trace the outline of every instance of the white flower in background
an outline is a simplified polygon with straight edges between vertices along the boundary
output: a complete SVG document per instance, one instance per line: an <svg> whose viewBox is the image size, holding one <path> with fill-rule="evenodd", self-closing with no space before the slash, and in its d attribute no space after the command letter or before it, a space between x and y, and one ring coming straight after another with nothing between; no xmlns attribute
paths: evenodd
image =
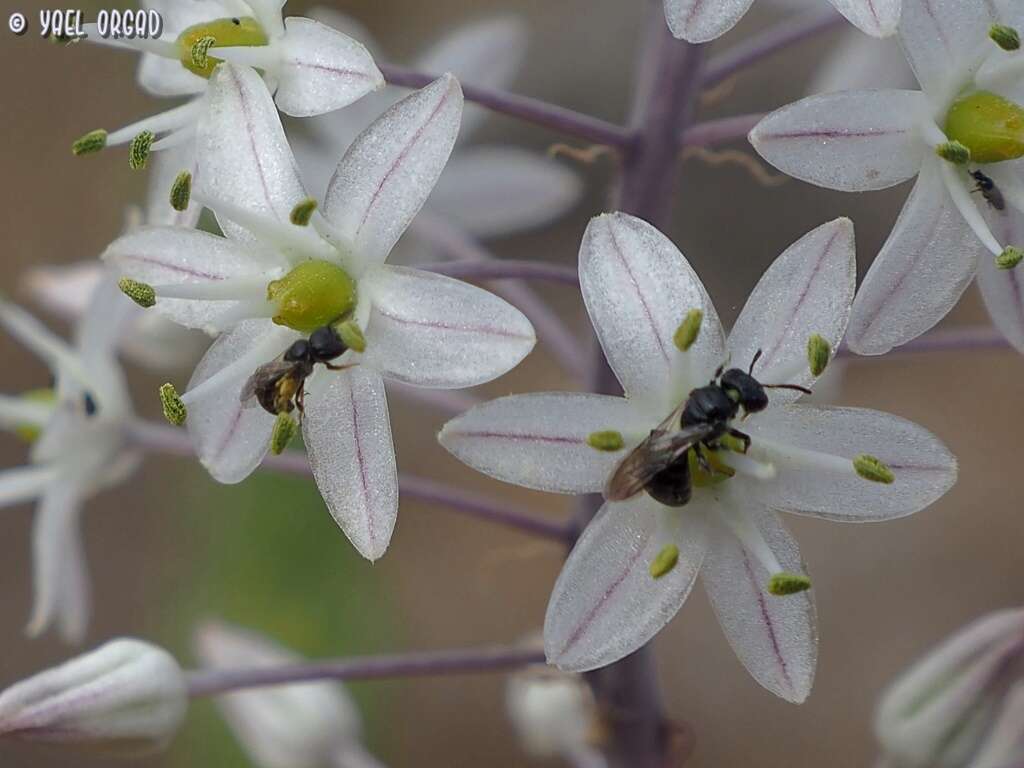
<svg viewBox="0 0 1024 768"><path fill-rule="evenodd" d="M506 705L509 717L528 755L538 759L561 758L577 768L603 768L607 763L593 742L599 731L596 702L590 688L581 676L538 666L510 676L506 687Z"/></svg>
<svg viewBox="0 0 1024 768"><path fill-rule="evenodd" d="M119 639L14 685L0 693L0 737L50 742L72 746L76 749L135 756L160 749L174 736L184 719L188 702L184 675L174 658L158 647L133 639Z"/></svg>
<svg viewBox="0 0 1024 768"><path fill-rule="evenodd" d="M240 743L256 768L380 768L381 764L363 747L361 717L354 701L341 683L323 681L300 684L276 686L221 695L215 702ZM218 622L205 625L196 632L196 652L202 666L207 669L254 669L296 664L302 662L302 657L256 633Z"/></svg>
<svg viewBox="0 0 1024 768"><path fill-rule="evenodd" d="M881 700L876 714L875 729L888 765L894 768L1010 768L1024 758L1024 610L1014 609L989 614L959 630L928 653L892 684Z"/></svg>
<svg viewBox="0 0 1024 768"><path fill-rule="evenodd" d="M1024 187L1017 164L1004 161L1024 156L1024 110L1012 101L1013 90L979 80L978 73L987 57L1009 57L989 36L999 17L992 2L949 0L905 0L899 37L923 91L856 91L810 97L772 113L750 132L750 142L766 160L792 176L832 189L858 191L882 189L919 176L892 233L866 275L852 310L848 343L859 354L882 354L930 329L952 309L977 272L989 311L1004 334L1024 352L1024 306L1021 302L1021 278L1016 269L1024 226ZM991 179L999 199L978 193L978 180ZM978 257L987 248L991 253L978 267Z"/></svg>
<svg viewBox="0 0 1024 768"><path fill-rule="evenodd" d="M194 138L210 76L223 60L259 68L282 113L298 117L318 115L344 107L384 85L384 79L366 48L359 42L316 21L301 17L281 18L285 0L149 0L143 5L162 14L165 27L159 39L103 39L94 24L85 25L89 41L143 52L138 77L141 87L152 95L164 97L189 97L186 103L113 132L93 131L74 143L75 154L86 154L112 145L133 144L130 159L133 167L145 167L150 151L175 149L159 159L151 180L150 201L165 219L159 223L194 226L201 210L195 204L176 211L169 203L170 189L179 172L196 174Z"/></svg>
<svg viewBox="0 0 1024 768"><path fill-rule="evenodd" d="M395 259L438 258L427 245L432 227L453 225L476 238L499 237L545 224L562 216L578 202L583 190L577 175L551 158L515 146L491 145L463 146L477 133L487 117L484 109L468 104L464 111L458 145L422 211L399 246ZM500 17L468 24L454 30L414 62L414 69L429 73L451 72L463 81L481 87L497 89L510 87L526 56L529 37L522 21L514 17ZM302 126L310 132L308 136L298 134L291 139L304 177L312 189L326 188L335 162L364 127L401 97L401 90L387 87L353 105L350 109L305 121ZM352 22L330 9L316 9L312 15L335 28L350 30ZM367 37L359 36L373 52L376 48Z"/></svg>
<svg viewBox="0 0 1024 768"><path fill-rule="evenodd" d="M752 438L747 454L723 445L705 452L706 470L689 450L693 497L684 507L666 507L644 492L624 502L607 502L581 536L558 579L548 607L544 634L548 660L565 670L584 671L610 664L643 646L679 611L699 572L725 634L742 662L761 685L789 701L802 702L811 688L816 658L814 609L797 545L777 518L780 511L846 522L880 521L910 514L938 499L956 480L956 461L936 438L916 424L877 411L792 404L799 395L788 389L770 389L768 409L732 423ZM707 384L724 361L746 370L756 358L755 376L763 383L809 386L841 342L855 288L854 235L850 221L841 218L811 231L779 257L758 283L727 340L699 278L673 244L651 225L623 213L595 217L584 236L580 254L580 280L584 300L608 361L623 387L625 398L573 393L541 393L506 397L482 405L446 424L440 442L465 463L498 479L537 489L565 493L598 493L631 450L681 405L695 387Z"/></svg>
<svg viewBox="0 0 1024 768"><path fill-rule="evenodd" d="M730 30L745 14L753 4L753 0L663 0L668 24L674 36L692 43L701 43L714 40ZM829 0L836 10L862 31L875 37L886 37L895 33L901 14L901 0Z"/></svg>
<svg viewBox="0 0 1024 768"><path fill-rule="evenodd" d="M183 325L224 332L198 366L182 401L189 411L188 425L203 465L221 482L240 482L260 464L276 427L269 412L241 403L241 389L257 367L269 362L317 328L342 322L364 335L365 351L350 350L333 362L350 368L334 374L319 366L307 382L303 434L317 484L333 516L363 556L376 560L387 548L396 519L398 495L394 455L382 376L424 388L462 388L486 382L513 368L536 343L532 326L517 309L482 289L439 275L384 264L385 259L425 200L445 164L458 132L463 97L458 82L448 74L399 102L362 133L342 159L326 195L323 215L313 213L271 98L254 70L227 64L211 78L209 115L199 130L199 157L204 169L199 185L202 202L214 209L227 238L175 227L144 229L113 242L104 257L133 279L153 284L156 308Z"/></svg>
<svg viewBox="0 0 1024 768"><path fill-rule="evenodd" d="M56 623L61 636L72 643L83 640L90 612L89 584L80 535L80 515L82 502L105 488L124 482L138 464L139 455L126 444L125 427L133 415L123 375L115 357L118 338L128 315L138 309L120 295L112 279L99 285L78 326L74 347L64 342L25 311L7 302L0 302L0 325L48 365L55 379L54 390L32 392L22 397L0 395L0 426L33 439L29 465L0 471L0 505L6 506L38 500L33 537L35 600L28 631L34 637Z"/></svg>

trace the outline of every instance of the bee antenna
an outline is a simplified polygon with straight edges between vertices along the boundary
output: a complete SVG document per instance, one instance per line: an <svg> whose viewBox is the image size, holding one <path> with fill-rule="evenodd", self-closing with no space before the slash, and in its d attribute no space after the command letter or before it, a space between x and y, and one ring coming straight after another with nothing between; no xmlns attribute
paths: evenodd
<svg viewBox="0 0 1024 768"><path fill-rule="evenodd" d="M759 348L754 355L749 367L748 371L748 375L752 375L752 373L756 364L762 356L763 350Z"/></svg>
<svg viewBox="0 0 1024 768"><path fill-rule="evenodd" d="M811 389L800 385L790 384L762 384L763 388L781 389L785 389L797 391L808 395L813 394Z"/></svg>

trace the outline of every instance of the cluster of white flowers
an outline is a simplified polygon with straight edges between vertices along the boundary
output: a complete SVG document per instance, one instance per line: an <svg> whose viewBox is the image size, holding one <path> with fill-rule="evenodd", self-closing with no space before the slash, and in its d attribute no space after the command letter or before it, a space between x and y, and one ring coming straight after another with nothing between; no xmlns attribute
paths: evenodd
<svg viewBox="0 0 1024 768"><path fill-rule="evenodd" d="M847 523L884 521L916 513L941 497L957 479L957 460L928 430L888 413L799 403L844 343L859 354L883 354L927 331L949 312L976 273L995 324L1024 352L1024 301L1017 266L1024 257L1024 122L1020 4L1007 0L831 0L854 25L876 38L897 34L922 90L859 91L812 96L763 118L749 139L765 160L792 176L836 190L875 191L918 176L906 207L858 291L853 222L837 218L802 236L769 266L728 334L693 267L665 235L641 218L618 212L594 216L582 237L577 270L583 302L623 396L551 392L513 395L479 405L444 425L439 443L467 465L502 481L562 494L605 493L605 504L582 533L553 588L544 627L545 656L563 673L514 678L508 708L530 752L596 766L594 703L575 673L611 665L650 641L678 613L699 575L735 655L761 685L785 700L802 703L811 691L818 656L813 593L797 544L782 525L779 511ZM132 167L153 166L146 210L103 254L103 263L34 271L28 282L38 300L79 325L74 347L66 344L17 307L0 302L0 324L50 365L54 389L0 399L0 424L34 441L29 466L0 472L0 504L37 499L35 635L54 622L67 640L81 641L88 621L88 586L78 528L82 500L128 477L138 461L138 430L116 354L173 372L195 360L197 339L215 338L181 393L169 382L160 391L170 423L186 426L196 455L216 481L240 483L300 430L313 476L329 511L358 552L373 561L385 554L398 518L399 486L384 380L431 389L463 389L495 380L519 364L535 346L534 326L517 307L480 288L428 270L385 263L401 239L407 265L435 258L438 228L481 239L543 224L566 212L581 195L577 178L551 160L506 146L453 150L466 125L458 73L492 89L505 86L524 56L523 29L507 18L462 29L422 57L421 69L443 74L408 96L387 90L367 35L341 16L281 19L284 0L148 0L166 21L162 38L118 42L143 53L138 82L153 95L189 97L185 104L117 131L94 130L74 143L75 155L127 143ZM1017 754L1024 698L997 673L1021 656L1019 611L970 630L896 686L881 711L879 731L895 765L941 765L990 768ZM0 734L142 749L161 745L178 727L186 707L186 677L166 653L136 641L118 641L0 694ZM323 682L225 697L223 712L256 764L264 766L378 765L361 745L359 717L342 688ZM198 654L207 668L276 666L296 661L291 653L247 632L213 624L198 633ZM670 30L690 42L710 41L736 24L752 0L664 0ZM296 157L279 113L313 119ZM220 234L196 228L203 207L213 211ZM309 195L299 167L325 187L322 199ZM976 717L978 696L990 715Z"/></svg>

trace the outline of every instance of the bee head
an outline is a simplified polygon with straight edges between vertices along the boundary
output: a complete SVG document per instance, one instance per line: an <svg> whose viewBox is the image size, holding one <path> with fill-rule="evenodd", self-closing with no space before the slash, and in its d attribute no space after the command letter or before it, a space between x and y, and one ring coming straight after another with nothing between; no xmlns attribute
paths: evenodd
<svg viewBox="0 0 1024 768"><path fill-rule="evenodd" d="M751 375L743 370L734 368L726 371L721 376L720 385L727 395L739 405L748 413L754 413L764 410L768 404L768 398L764 386Z"/></svg>
<svg viewBox="0 0 1024 768"><path fill-rule="evenodd" d="M327 361L332 360L345 352L347 347L338 334L331 326L323 326L313 331L309 339L310 350L315 361Z"/></svg>

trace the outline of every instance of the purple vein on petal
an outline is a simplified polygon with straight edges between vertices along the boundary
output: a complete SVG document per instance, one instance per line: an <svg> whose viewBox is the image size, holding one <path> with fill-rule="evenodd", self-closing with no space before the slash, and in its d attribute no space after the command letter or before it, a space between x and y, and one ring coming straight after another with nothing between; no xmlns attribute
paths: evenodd
<svg viewBox="0 0 1024 768"><path fill-rule="evenodd" d="M613 224L608 220L607 226L613 249L628 275L631 284L640 300L644 313L659 347L661 354L667 363L670 359L665 344L661 337L652 312L633 272L615 233Z"/></svg>
<svg viewBox="0 0 1024 768"><path fill-rule="evenodd" d="M762 591L752 567L746 549L741 547L746 572L759 605L760 613L782 676L782 681L791 693L795 694L796 690L790 675L787 663L783 655L769 610Z"/></svg>
<svg viewBox="0 0 1024 768"><path fill-rule="evenodd" d="M501 328L490 326L467 326L428 320L417 320L403 317L387 312L379 306L374 306L372 311L396 323L431 328L441 330L474 333L521 339L533 339L530 335L514 333Z"/></svg>

